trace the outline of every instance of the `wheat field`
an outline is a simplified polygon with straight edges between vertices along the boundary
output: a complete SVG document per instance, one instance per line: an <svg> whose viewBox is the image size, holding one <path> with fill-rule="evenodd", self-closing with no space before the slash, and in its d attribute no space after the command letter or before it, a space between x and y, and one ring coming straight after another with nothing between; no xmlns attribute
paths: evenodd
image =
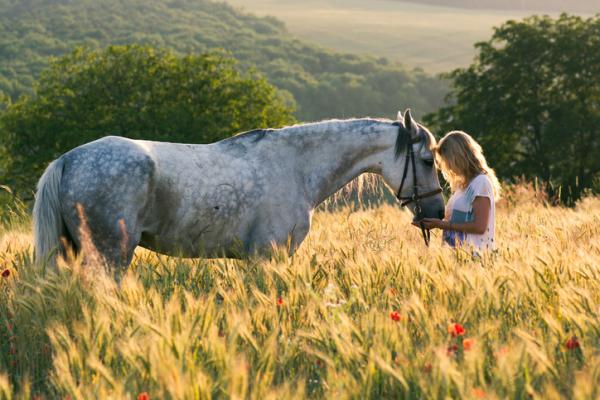
<svg viewBox="0 0 600 400"><path fill-rule="evenodd" d="M140 250L119 288L100 268L72 263L53 271L31 265L30 234L26 221L7 222L0 232L0 399L159 399L426 398L600 399L600 198L585 198L575 208L549 207L528 189L513 188L497 208L498 251L474 259L467 251L442 248L436 233L431 249L425 249L419 231L410 226L410 215L391 205L359 210L349 207L316 213L310 235L293 258L281 250L268 259L230 260L186 260L166 257Z"/></svg>

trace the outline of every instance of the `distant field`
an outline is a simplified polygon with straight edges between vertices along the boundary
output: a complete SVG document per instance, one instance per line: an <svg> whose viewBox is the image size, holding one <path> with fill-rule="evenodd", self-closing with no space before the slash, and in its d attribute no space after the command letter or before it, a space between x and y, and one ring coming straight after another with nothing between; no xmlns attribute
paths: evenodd
<svg viewBox="0 0 600 400"><path fill-rule="evenodd" d="M405 0L413 3L438 5L472 9L507 10L534 10L544 12L567 12L571 13L575 12L594 13L600 12L600 2L597 0L487 0L483 1L479 0Z"/></svg>
<svg viewBox="0 0 600 400"><path fill-rule="evenodd" d="M488 39L494 27L509 19L519 19L529 15L525 13L499 11L458 9L385 0L225 0L230 4L259 15L273 15L286 23L290 31L299 37L332 49L348 52L381 56L400 61L409 66L420 67L429 72L437 73L451 70L457 67L469 64L475 54L473 46L475 42Z"/></svg>

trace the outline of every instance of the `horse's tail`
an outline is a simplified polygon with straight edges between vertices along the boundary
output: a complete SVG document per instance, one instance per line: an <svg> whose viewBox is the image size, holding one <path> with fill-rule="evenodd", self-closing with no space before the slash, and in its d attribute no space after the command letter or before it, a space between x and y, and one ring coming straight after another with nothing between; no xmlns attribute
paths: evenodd
<svg viewBox="0 0 600 400"><path fill-rule="evenodd" d="M36 261L40 263L46 262L53 264L56 258L56 250L60 248L64 229L64 223L60 211L59 191L63 170L63 160L59 158L51 163L47 168L38 183L33 212L33 223L35 254Z"/></svg>

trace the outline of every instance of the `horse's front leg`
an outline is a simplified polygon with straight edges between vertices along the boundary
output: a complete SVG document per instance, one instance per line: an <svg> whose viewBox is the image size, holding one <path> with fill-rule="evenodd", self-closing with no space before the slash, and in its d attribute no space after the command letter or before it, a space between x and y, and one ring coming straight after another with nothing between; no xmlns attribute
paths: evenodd
<svg viewBox="0 0 600 400"><path fill-rule="evenodd" d="M254 227L251 231L248 240L246 241L248 253L252 255L256 254L263 255L271 254L275 247L286 247L290 256L294 254L306 237L310 229L312 213L310 210L302 210L293 212L275 215L265 216L257 220Z"/></svg>

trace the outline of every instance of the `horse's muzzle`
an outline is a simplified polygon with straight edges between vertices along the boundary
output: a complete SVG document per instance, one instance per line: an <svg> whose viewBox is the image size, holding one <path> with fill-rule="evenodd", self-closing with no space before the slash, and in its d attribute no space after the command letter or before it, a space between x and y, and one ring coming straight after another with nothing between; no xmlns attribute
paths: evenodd
<svg viewBox="0 0 600 400"><path fill-rule="evenodd" d="M413 204L410 208L413 213L415 222L423 219L424 218L430 218L443 219L445 215L445 207L442 195L438 195L431 197L427 198L420 201L418 207L416 207Z"/></svg>

